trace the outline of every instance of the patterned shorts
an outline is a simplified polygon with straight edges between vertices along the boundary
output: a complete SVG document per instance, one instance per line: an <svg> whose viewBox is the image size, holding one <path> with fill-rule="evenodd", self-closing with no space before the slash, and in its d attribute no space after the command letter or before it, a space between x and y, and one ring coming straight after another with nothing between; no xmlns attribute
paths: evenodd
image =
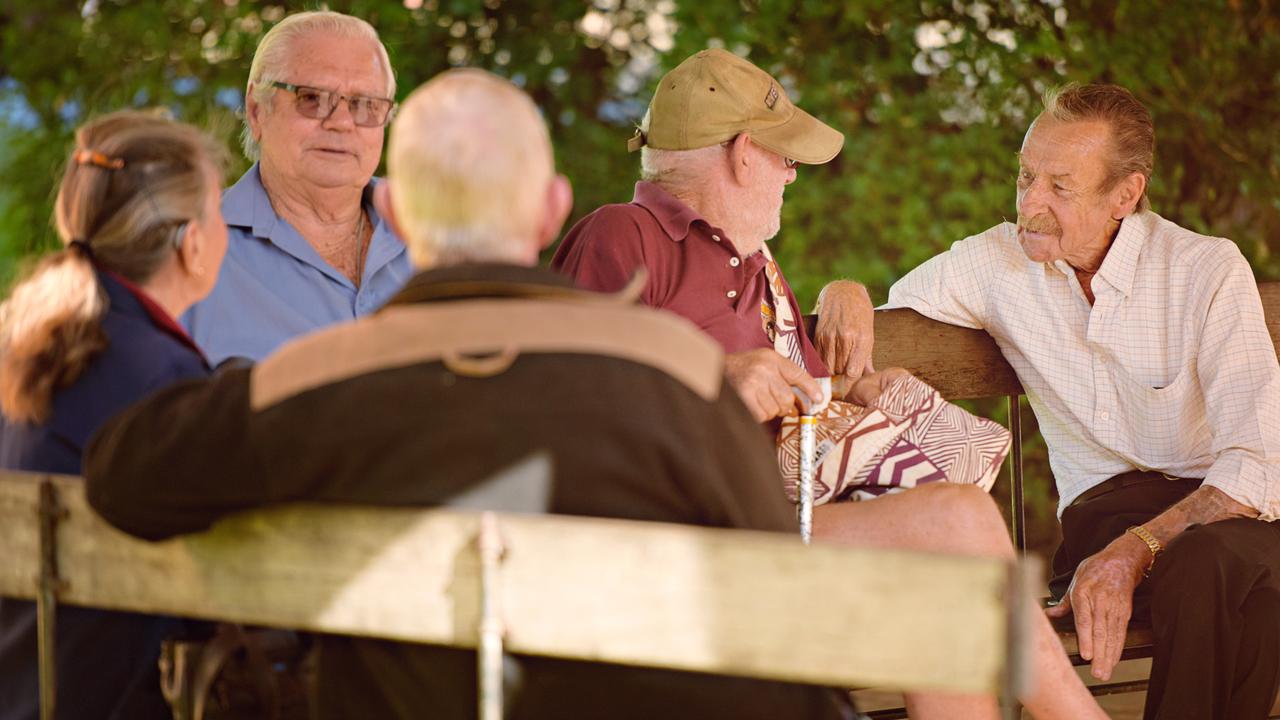
<svg viewBox="0 0 1280 720"><path fill-rule="evenodd" d="M978 485L989 492L1012 443L1010 433L998 423L974 415L945 400L932 387L909 375L894 380L869 407L834 400L818 415L814 504L867 499L927 483L943 481ZM778 458L787 496L796 502L800 463L800 419L788 416L777 435Z"/></svg>

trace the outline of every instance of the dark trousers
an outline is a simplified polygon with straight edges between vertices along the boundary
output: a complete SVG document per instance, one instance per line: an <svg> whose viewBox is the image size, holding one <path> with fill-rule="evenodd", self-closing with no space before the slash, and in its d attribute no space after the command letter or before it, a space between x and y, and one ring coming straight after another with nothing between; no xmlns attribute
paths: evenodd
<svg viewBox="0 0 1280 720"><path fill-rule="evenodd" d="M1144 720L1248 720L1267 717L1280 687L1280 523L1265 523L1247 518L1191 526L1171 542L1135 593L1134 618L1152 623L1154 650ZM1051 594L1059 599L1066 591L1076 566L1133 526L1147 522L1200 486L1200 480L1169 480L1154 472L1143 481L1084 497L1064 510L1062 521L1064 541L1054 556Z"/></svg>

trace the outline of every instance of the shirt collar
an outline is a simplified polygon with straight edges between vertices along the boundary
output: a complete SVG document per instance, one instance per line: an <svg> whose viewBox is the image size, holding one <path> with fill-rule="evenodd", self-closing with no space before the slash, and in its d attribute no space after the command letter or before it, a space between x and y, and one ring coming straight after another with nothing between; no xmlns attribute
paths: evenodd
<svg viewBox="0 0 1280 720"><path fill-rule="evenodd" d="M235 184L224 191L221 208L224 219L228 225L251 228L255 236L269 238L278 219L271 205L260 177L259 164L255 163Z"/></svg>
<svg viewBox="0 0 1280 720"><path fill-rule="evenodd" d="M141 288L114 271L98 268L99 280L107 295L111 306L118 312L130 315L145 317L157 328L190 349L204 360L204 355L185 330L147 293Z"/></svg>
<svg viewBox="0 0 1280 720"><path fill-rule="evenodd" d="M318 269L343 284L352 285L351 281L330 267L301 235L286 222L282 222L272 206L261 180L260 165L256 162L236 183L224 192L222 200L222 212L227 225L250 228L253 237L265 239L294 257ZM370 219L374 230L366 260L366 278L404 251L403 243L398 240L376 212L373 201L374 190L381 179L373 177L363 190L361 202Z"/></svg>
<svg viewBox="0 0 1280 720"><path fill-rule="evenodd" d="M1123 219L1114 241L1108 251L1097 275L1128 298L1131 291L1140 254L1151 232L1151 213L1144 211L1130 214Z"/></svg>
<svg viewBox="0 0 1280 720"><path fill-rule="evenodd" d="M223 192L221 210L227 224L243 227L251 227L255 236L273 239L273 232L279 219L273 208L261 179L259 163L255 163L237 182ZM373 204L373 192L382 179L373 176L362 192L362 203L376 229L383 223Z"/></svg>
<svg viewBox="0 0 1280 720"><path fill-rule="evenodd" d="M1123 219L1115 237L1105 256L1096 276L1103 279L1106 283L1128 297L1131 291L1140 254L1151 232L1151 221L1154 216L1149 210L1131 214ZM1048 264L1067 277L1075 273L1074 268L1063 258ZM1017 231L1011 227L1011 232Z"/></svg>
<svg viewBox="0 0 1280 720"><path fill-rule="evenodd" d="M636 183L632 202L648 211L658 222L667 236L674 241L683 241L688 235L692 224L699 221L707 223L695 210L656 184L644 180Z"/></svg>
<svg viewBox="0 0 1280 720"><path fill-rule="evenodd" d="M471 263L423 270L409 280L387 305L483 298L537 297L588 301L613 299L624 304L632 303L638 295L637 288L629 287L618 293L610 295L577 288L568 276L541 268L495 263Z"/></svg>

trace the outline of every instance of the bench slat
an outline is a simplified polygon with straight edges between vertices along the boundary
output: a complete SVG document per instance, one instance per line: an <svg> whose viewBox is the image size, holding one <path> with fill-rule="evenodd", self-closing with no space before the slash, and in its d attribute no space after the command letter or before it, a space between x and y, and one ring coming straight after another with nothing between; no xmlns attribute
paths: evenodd
<svg viewBox="0 0 1280 720"><path fill-rule="evenodd" d="M936 388L947 399L969 399L1022 394L1022 388L1012 368L1003 357L994 341L985 332L955 326L929 319L910 309L876 310L874 360L877 368L904 367ZM1280 282L1259 283L1259 292L1263 305L1268 329L1274 344L1280 349Z"/></svg>
<svg viewBox="0 0 1280 720"><path fill-rule="evenodd" d="M963 328L932 320L910 309L876 310L875 327L874 363L877 368L904 367L935 388L948 400L1022 394L1022 388L1011 366L1006 362L992 338L985 331Z"/></svg>
<svg viewBox="0 0 1280 720"><path fill-rule="evenodd" d="M1150 657L1153 638L1150 627L1146 625L1131 625L1127 631L1121 659L1141 658ZM1074 665L1084 665L1091 662L1080 657L1078 636L1073 629L1066 631L1059 631L1058 635L1069 658Z"/></svg>
<svg viewBox="0 0 1280 720"><path fill-rule="evenodd" d="M798 538L775 534L572 517L501 515L499 521L508 549L502 571L502 601L510 651L844 686L930 687L968 691L996 691L1004 680L1009 624L1003 601L1022 592L1023 580L1011 583L1010 565L992 560L801 545ZM140 542L111 528L87 508L77 478L53 478L70 515L58 527L60 573L69 583L61 598L70 603L474 648L479 607L479 566L474 547L479 515L453 510L288 506L231 517L206 533L160 543ZM38 482L29 475L0 476L0 594L32 598L38 569Z"/></svg>

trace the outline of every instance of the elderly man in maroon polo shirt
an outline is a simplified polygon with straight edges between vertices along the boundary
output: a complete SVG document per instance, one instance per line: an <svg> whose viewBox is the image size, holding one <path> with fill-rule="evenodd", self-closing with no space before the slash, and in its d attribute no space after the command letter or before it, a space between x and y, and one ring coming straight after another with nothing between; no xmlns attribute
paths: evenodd
<svg viewBox="0 0 1280 720"><path fill-rule="evenodd" d="M871 339L854 328L871 328L872 305L862 285L844 280L831 283L821 293L816 346L805 333L798 304L764 243L779 231L784 188L796 179L796 163L821 164L833 159L843 144L843 135L793 105L773 77L746 61L720 49L699 52L663 77L630 150L642 149L642 177L631 203L604 206L583 219L567 234L552 263L586 288L613 292L625 286L639 267L649 274L641 301L686 316L726 348L726 374L756 419L773 424L799 410L792 386L814 399L823 394L813 378L837 374L834 395L865 407L906 372L899 370L876 373L870 365ZM815 509L813 533L817 539L856 545L1012 557L1012 546L997 508L980 486L934 482L868 502L828 503ZM1037 718L1105 718L1076 675L1043 614L1035 611L1036 639L1032 651L1039 681L1021 700ZM912 718L996 718L995 698L926 693L907 697Z"/></svg>
<svg viewBox="0 0 1280 720"><path fill-rule="evenodd" d="M842 279L827 285L819 296L818 347L794 321L802 316L796 299L772 261L765 242L779 231L784 187L796 179L796 163L827 163L842 149L843 135L792 104L771 77L746 61L720 49L700 52L664 77L630 149L642 149L642 178L631 204L606 206L585 218L570 231L552 263L573 276L585 287L619 289L638 266L649 269L642 302L684 315L721 343L729 354L727 370L748 408L761 422L795 412L794 385L813 399L822 394L812 377L831 374L857 379L870 369L873 306L863 285ZM773 326L790 342L789 357L783 357L761 327L760 309L769 303L770 284L781 292L793 323ZM713 166L726 166L726 182L719 182ZM778 124L786 113L792 120Z"/></svg>

